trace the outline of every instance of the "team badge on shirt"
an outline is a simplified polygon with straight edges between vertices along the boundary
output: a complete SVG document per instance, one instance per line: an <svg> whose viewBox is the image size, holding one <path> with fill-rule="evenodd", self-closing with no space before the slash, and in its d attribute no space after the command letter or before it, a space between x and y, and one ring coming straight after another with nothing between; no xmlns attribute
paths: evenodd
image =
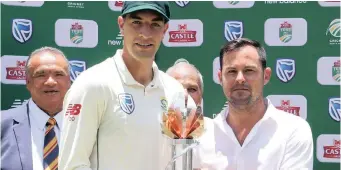
<svg viewBox="0 0 341 170"><path fill-rule="evenodd" d="M133 97L131 94L126 93L122 93L118 95L119 103L120 103L120 107L125 113L130 114L134 111L135 107Z"/></svg>
<svg viewBox="0 0 341 170"><path fill-rule="evenodd" d="M163 96L160 101L161 102L161 106L164 112L165 110L165 113L168 109L168 102L167 101Z"/></svg>

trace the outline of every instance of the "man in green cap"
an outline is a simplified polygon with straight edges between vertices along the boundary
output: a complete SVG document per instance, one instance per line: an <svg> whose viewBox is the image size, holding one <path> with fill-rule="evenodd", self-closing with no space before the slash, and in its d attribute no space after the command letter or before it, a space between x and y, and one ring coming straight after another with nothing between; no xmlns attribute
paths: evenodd
<svg viewBox="0 0 341 170"><path fill-rule="evenodd" d="M181 105L185 106L185 92L181 84L171 77L159 70L154 61L155 55L168 28L168 23L170 16L170 10L167 2L158 2L128 1L123 4L122 15L118 17L118 25L124 37L123 49L118 49L115 55L83 72L76 80L64 98L63 112L64 118L61 136L60 153L58 166L60 170L164 170L171 157L170 142L161 132L162 114L166 111L175 98L179 97ZM195 107L194 101L189 97L187 106Z"/></svg>

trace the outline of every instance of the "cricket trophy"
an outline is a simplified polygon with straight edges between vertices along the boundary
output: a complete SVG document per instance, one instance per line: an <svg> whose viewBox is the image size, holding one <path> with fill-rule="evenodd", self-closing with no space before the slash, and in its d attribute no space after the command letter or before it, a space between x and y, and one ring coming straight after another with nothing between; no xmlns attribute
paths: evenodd
<svg viewBox="0 0 341 170"><path fill-rule="evenodd" d="M192 160L193 148L197 146L199 143L197 139L203 134L204 130L204 118L201 106L195 106L189 107L184 101L186 100L181 96L177 96L172 102L169 106L167 111L163 113L161 126L163 135L165 135L171 142L171 155L172 159L168 164L165 170L192 170Z"/></svg>

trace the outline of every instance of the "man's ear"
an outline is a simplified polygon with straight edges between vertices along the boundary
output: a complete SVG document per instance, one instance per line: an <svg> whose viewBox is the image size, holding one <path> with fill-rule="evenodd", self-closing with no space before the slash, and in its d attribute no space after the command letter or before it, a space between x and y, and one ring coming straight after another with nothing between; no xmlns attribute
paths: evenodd
<svg viewBox="0 0 341 170"><path fill-rule="evenodd" d="M270 80L272 72L270 67L267 67L264 71L264 85L266 85Z"/></svg>
<svg viewBox="0 0 341 170"><path fill-rule="evenodd" d="M220 84L222 84L222 72L220 68L218 71L219 72L217 72Z"/></svg>
<svg viewBox="0 0 341 170"><path fill-rule="evenodd" d="M124 28L123 30L124 22L124 18L121 16L119 16L117 20L120 31L123 36L124 34Z"/></svg>
<svg viewBox="0 0 341 170"><path fill-rule="evenodd" d="M26 87L29 91L30 86L29 88L30 84L30 81L28 77L29 76L26 72Z"/></svg>
<svg viewBox="0 0 341 170"><path fill-rule="evenodd" d="M167 31L169 27L169 22L165 24L163 32L162 38L164 38L165 34Z"/></svg>
<svg viewBox="0 0 341 170"><path fill-rule="evenodd" d="M163 33L164 35L166 33L169 27L169 23L170 22L166 23L164 28Z"/></svg>

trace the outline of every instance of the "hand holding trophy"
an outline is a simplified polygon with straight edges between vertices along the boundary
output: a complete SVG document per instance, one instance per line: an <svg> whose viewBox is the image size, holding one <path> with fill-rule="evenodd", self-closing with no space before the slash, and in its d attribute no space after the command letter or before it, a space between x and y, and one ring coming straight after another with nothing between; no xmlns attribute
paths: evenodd
<svg viewBox="0 0 341 170"><path fill-rule="evenodd" d="M199 144L197 140L204 132L204 120L202 110L200 106L195 106L194 101L192 105L190 103L186 105L184 96L179 95L174 98L169 106L168 111L163 113L161 126L162 128L162 133L168 137L172 142L172 159L166 168L166 170L171 166L173 170L177 169L186 170L192 170L192 149ZM179 157L182 157L182 159L178 160Z"/></svg>

